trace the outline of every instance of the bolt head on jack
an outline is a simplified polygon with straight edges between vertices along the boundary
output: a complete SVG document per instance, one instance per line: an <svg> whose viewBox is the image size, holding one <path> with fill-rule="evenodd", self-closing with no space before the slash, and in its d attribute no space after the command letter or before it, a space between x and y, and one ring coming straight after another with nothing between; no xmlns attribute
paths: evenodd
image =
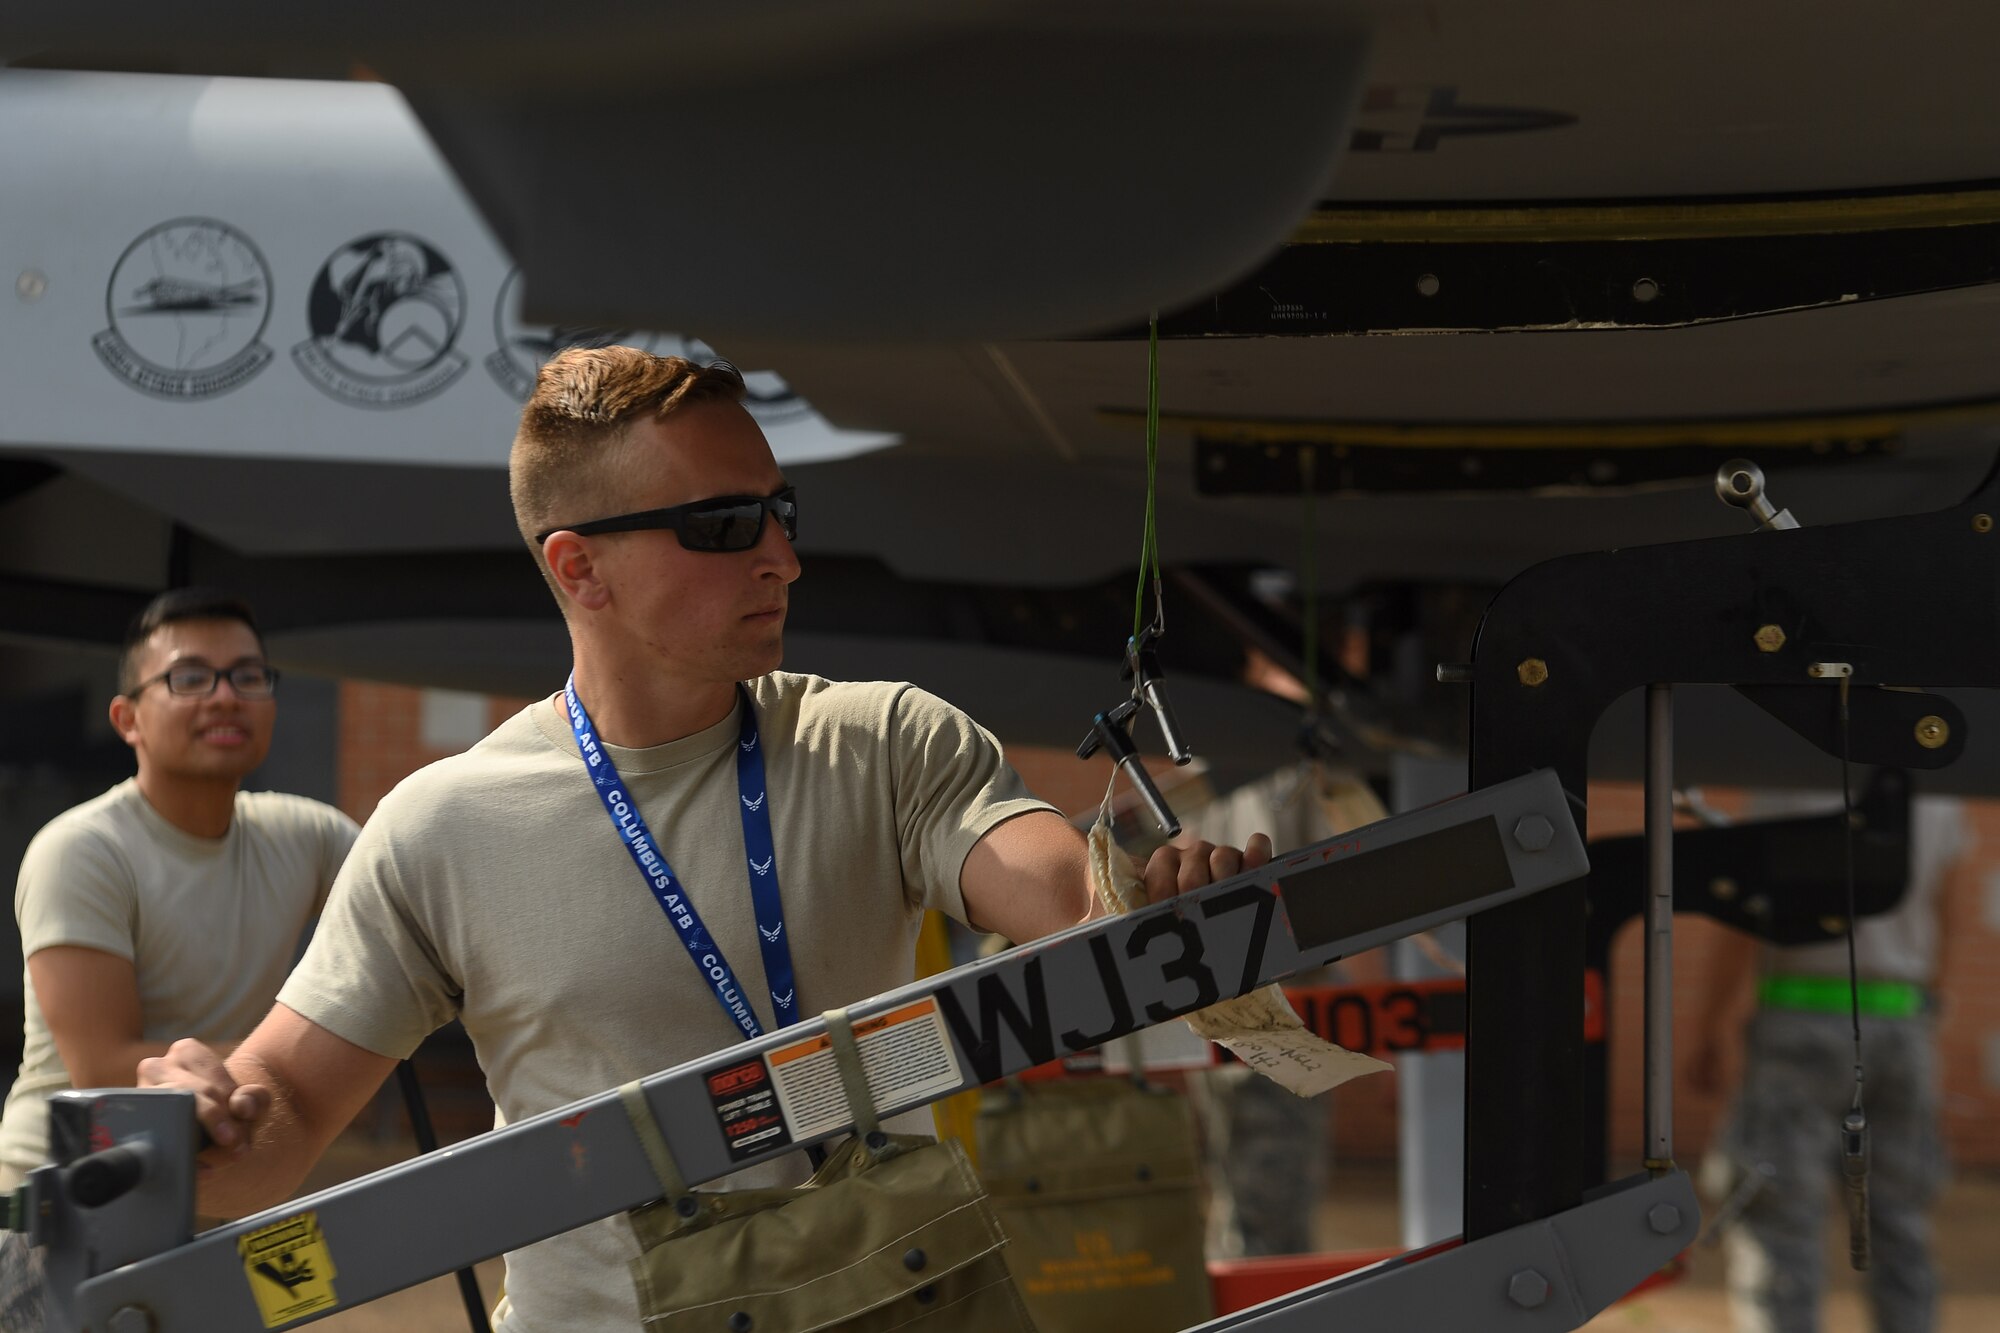
<svg viewBox="0 0 2000 1333"><path fill-rule="evenodd" d="M1787 637L1782 627L1776 624L1764 624L1755 632L1754 639L1759 650L1765 653L1774 653L1780 651L1785 645Z"/></svg>
<svg viewBox="0 0 2000 1333"><path fill-rule="evenodd" d="M1532 853L1544 851L1552 844L1555 830L1549 820L1537 814L1531 814L1520 819L1514 827L1513 836L1517 844L1524 850Z"/></svg>
<svg viewBox="0 0 2000 1333"><path fill-rule="evenodd" d="M1668 1203L1657 1203L1647 1213L1648 1225L1654 1233L1662 1236L1671 1234L1681 1226L1681 1212L1675 1205Z"/></svg>
<svg viewBox="0 0 2000 1333"><path fill-rule="evenodd" d="M1527 1309L1539 1308L1546 1302L1550 1289L1547 1279L1536 1270L1524 1269L1513 1274L1508 1285L1508 1298L1517 1306Z"/></svg>
<svg viewBox="0 0 2000 1333"><path fill-rule="evenodd" d="M1536 687L1546 682L1549 675L1547 664L1543 659L1530 657L1517 665L1517 676L1523 686Z"/></svg>
<svg viewBox="0 0 2000 1333"><path fill-rule="evenodd" d="M119 1308L107 1320L106 1327L109 1333L152 1333L154 1322L149 1311L145 1307L127 1305Z"/></svg>

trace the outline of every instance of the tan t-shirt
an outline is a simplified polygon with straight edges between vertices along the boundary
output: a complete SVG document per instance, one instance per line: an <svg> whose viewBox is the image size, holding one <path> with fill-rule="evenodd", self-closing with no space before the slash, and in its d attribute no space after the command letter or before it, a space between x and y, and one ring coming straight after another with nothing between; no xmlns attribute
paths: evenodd
<svg viewBox="0 0 2000 1333"><path fill-rule="evenodd" d="M172 825L147 802L132 779L50 821L32 840L21 861L15 901L24 958L56 945L88 946L134 963L145 1041L168 1041L189 1035L207 1041L239 1041L264 1017L297 955L300 936L325 899L358 828L337 809L303 797L271 792L239 792L230 829L222 838L198 838ZM9 1189L47 1157L45 1096L71 1086L29 979L24 976L24 1059L0 1117L0 1178Z"/></svg>
<svg viewBox="0 0 2000 1333"><path fill-rule="evenodd" d="M635 867L597 798L559 701L543 699L516 715L470 751L420 770L383 799L349 858L306 956L278 1000L336 1035L388 1057L405 1057L431 1030L457 1016L465 1025L503 1119L519 1120L730 1046L741 1039ZM801 1014L813 1014L909 983L922 908L964 917L957 879L972 845L1000 821L1047 806L1029 797L992 736L959 711L912 686L773 674L751 682L765 754L768 805ZM750 899L735 764L739 719L734 715L695 735L650 749L604 748L716 944L737 974L766 1030L774 1027ZM507 1255L507 1333L631 1332L640 1325L627 1264L638 1252L630 1225L621 1215ZM731 1177L739 1186L803 1179L802 1154Z"/></svg>

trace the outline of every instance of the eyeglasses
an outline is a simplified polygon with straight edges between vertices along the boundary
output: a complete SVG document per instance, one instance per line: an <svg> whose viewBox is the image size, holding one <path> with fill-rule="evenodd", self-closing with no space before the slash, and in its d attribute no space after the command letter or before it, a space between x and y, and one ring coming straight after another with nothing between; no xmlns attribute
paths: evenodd
<svg viewBox="0 0 2000 1333"><path fill-rule="evenodd" d="M247 699L265 699L273 695L278 676L276 669L262 662L241 662L225 669L219 669L202 662L186 661L176 663L157 675L140 682L127 692L127 698L136 698L148 685L164 682L169 693L178 697L206 697L214 693L220 679L227 678L237 697Z"/></svg>
<svg viewBox="0 0 2000 1333"><path fill-rule="evenodd" d="M761 540L766 514L776 517L788 541L797 540L797 505L794 488L788 487L771 496L727 496L558 527L536 534L538 545L559 530L584 536L635 530L673 529L684 549L708 552L731 552L751 549Z"/></svg>

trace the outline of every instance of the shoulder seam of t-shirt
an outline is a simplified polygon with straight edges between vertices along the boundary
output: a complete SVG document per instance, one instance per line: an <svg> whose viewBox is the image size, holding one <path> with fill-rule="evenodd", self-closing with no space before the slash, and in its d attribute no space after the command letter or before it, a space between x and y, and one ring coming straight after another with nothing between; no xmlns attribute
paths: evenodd
<svg viewBox="0 0 2000 1333"><path fill-rule="evenodd" d="M129 883L137 883L137 869L127 855L120 839L98 824L100 819L117 819L125 817L118 812L126 794L121 793L117 799L106 800L117 788L60 813L48 821L31 841L39 841L45 836L84 840L111 860ZM144 797L133 790L129 795L142 802ZM86 809L101 801L102 805L94 810ZM144 818L135 812L132 818Z"/></svg>
<svg viewBox="0 0 2000 1333"><path fill-rule="evenodd" d="M378 1049L374 1042L384 1034L366 1031L367 1041L360 1035L368 1025L366 1018L344 1003L308 986L296 970L280 989L274 1003L282 1004L310 1022L337 1037L380 1057L397 1060L405 1059L410 1052L400 1055ZM411 1053L429 1034L425 1033L412 1044ZM292 989L295 981L306 994L301 995ZM396 1041L383 1042L394 1047Z"/></svg>

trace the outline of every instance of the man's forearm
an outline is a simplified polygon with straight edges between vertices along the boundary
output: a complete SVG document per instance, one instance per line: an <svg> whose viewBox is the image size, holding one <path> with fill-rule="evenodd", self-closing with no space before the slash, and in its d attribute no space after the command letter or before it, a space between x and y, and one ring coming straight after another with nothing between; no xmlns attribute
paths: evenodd
<svg viewBox="0 0 2000 1333"><path fill-rule="evenodd" d="M271 1103L255 1125L248 1144L233 1152L211 1146L204 1154L197 1186L197 1208L204 1216L236 1218L273 1206L296 1192L324 1146L297 1110L291 1088L255 1056L232 1055L225 1063L238 1084L258 1084L270 1090Z"/></svg>
<svg viewBox="0 0 2000 1333"><path fill-rule="evenodd" d="M135 1041L120 1045L99 1055L81 1059L66 1070L73 1088L112 1088L137 1086L137 1066L141 1060L165 1055L171 1043L164 1041ZM227 1057L240 1042L214 1043L217 1053Z"/></svg>

